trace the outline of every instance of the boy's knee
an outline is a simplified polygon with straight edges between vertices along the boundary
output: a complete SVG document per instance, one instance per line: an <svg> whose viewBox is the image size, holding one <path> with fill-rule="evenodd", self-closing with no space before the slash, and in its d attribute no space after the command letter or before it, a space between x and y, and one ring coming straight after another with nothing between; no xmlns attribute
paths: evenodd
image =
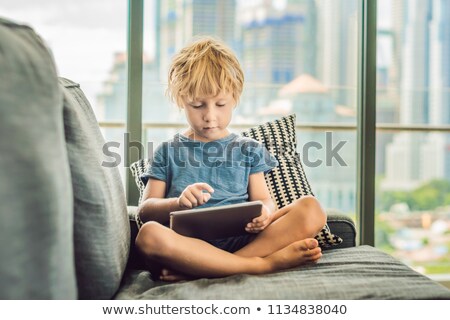
<svg viewBox="0 0 450 320"><path fill-rule="evenodd" d="M295 200L295 205L301 208L301 212L302 211L307 213L307 222L308 228L311 234L316 235L323 227L327 221L327 217L325 212L319 202L315 197L310 195L307 195Z"/></svg>
<svg viewBox="0 0 450 320"><path fill-rule="evenodd" d="M164 235L166 232L165 227L160 224L156 222L151 221L144 224L140 229L135 241L137 247L141 252L147 256L155 256L160 254L164 249Z"/></svg>

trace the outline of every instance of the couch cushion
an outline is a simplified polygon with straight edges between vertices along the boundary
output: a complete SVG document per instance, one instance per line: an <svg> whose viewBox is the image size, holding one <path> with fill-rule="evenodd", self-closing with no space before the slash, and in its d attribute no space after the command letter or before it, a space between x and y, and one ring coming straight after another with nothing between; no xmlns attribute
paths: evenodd
<svg viewBox="0 0 450 320"><path fill-rule="evenodd" d="M304 266L275 273L257 276L244 274L215 279L202 279L177 283L170 283L152 280L148 271L140 270L130 270L124 278L123 284L115 299L161 299L165 300L178 299L216 299L247 300L251 299L268 300L280 300L365 299L450 299L450 290L432 281L428 278L414 271L388 254L369 246L360 246L326 251L317 264Z"/></svg>
<svg viewBox="0 0 450 320"><path fill-rule="evenodd" d="M74 234L76 270L79 299L109 299L114 295L119 286L126 264L129 252L129 241L130 233L125 196L118 168L108 168L101 165L103 159L102 148L105 143L94 114L89 103L78 84L60 77L61 88L64 93L64 123L67 147L72 178L74 195Z"/></svg>
<svg viewBox="0 0 450 320"><path fill-rule="evenodd" d="M32 29L0 18L0 193L0 299L73 299L77 297L74 266L72 189L64 137L62 96L59 87L54 63L45 45Z"/></svg>

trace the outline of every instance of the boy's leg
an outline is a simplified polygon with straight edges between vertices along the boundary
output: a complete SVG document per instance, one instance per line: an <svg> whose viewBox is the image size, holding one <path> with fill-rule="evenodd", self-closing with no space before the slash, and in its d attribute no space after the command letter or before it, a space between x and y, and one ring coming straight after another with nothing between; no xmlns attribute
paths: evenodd
<svg viewBox="0 0 450 320"><path fill-rule="evenodd" d="M320 204L316 198L312 196L305 196L280 209L274 213L274 221L251 242L247 245L234 253L243 257L252 257L254 256L263 257L267 256L296 241L309 238L313 238L323 227L326 223L326 215Z"/></svg>
<svg viewBox="0 0 450 320"><path fill-rule="evenodd" d="M289 268L303 264L316 261L320 256L320 249L315 239L308 239L297 242L264 258L258 257L242 257L219 249L206 242L197 239L181 236L170 229L154 222L145 223L140 230L136 242L137 246L150 262L157 261L171 270L194 277L219 277L242 273L255 274L261 274Z"/></svg>

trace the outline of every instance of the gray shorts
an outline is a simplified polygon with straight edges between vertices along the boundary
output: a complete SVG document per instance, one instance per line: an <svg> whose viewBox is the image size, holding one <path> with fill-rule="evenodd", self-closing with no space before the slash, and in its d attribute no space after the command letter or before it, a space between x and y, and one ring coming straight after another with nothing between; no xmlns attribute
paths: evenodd
<svg viewBox="0 0 450 320"><path fill-rule="evenodd" d="M237 251L243 247L245 246L256 238L257 234L252 234L250 233L245 235L239 236L220 239L211 240L207 242L216 247L225 251L232 253Z"/></svg>

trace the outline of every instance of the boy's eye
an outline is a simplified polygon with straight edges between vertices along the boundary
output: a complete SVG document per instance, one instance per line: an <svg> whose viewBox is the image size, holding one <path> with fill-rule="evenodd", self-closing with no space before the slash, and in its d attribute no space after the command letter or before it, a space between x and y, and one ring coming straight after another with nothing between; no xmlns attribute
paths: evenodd
<svg viewBox="0 0 450 320"><path fill-rule="evenodd" d="M226 105L224 104L219 104L216 106L220 107L224 107Z"/></svg>
<svg viewBox="0 0 450 320"><path fill-rule="evenodd" d="M198 108L202 107L201 103L200 105L190 105L194 108Z"/></svg>

